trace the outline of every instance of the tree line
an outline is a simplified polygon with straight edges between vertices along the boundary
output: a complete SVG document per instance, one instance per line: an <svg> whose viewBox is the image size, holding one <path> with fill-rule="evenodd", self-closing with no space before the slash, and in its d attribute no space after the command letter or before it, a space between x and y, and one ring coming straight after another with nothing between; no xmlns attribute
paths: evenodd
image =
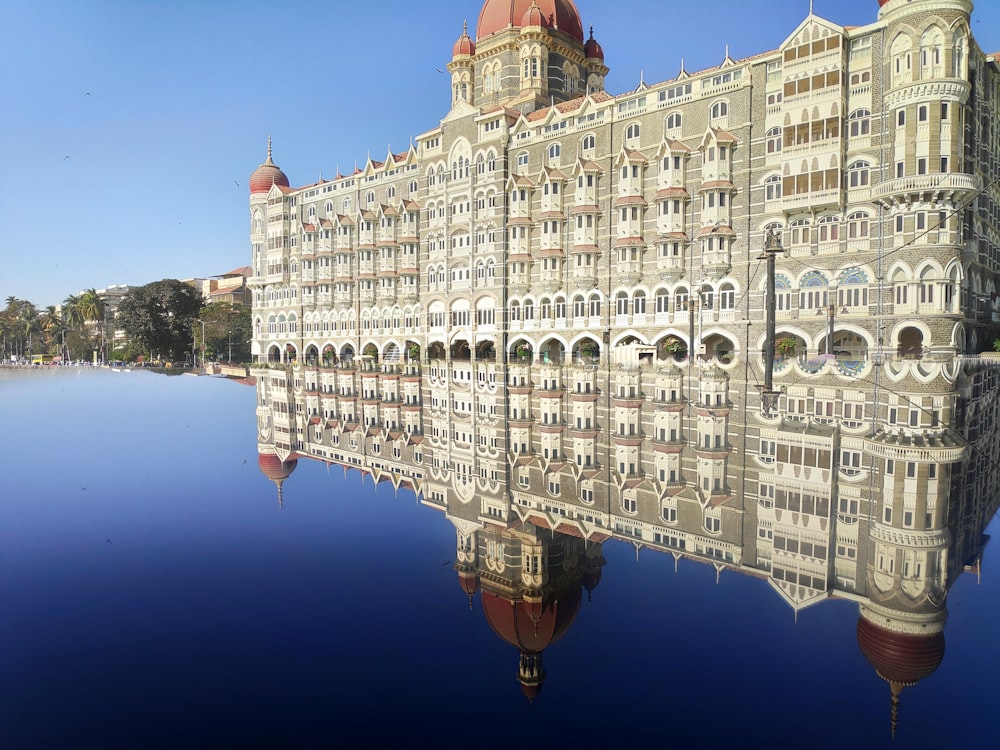
<svg viewBox="0 0 1000 750"><path fill-rule="evenodd" d="M250 360L251 321L249 308L228 303L204 304L201 294L192 286L173 279L164 279L131 290L123 296L110 321L104 300L93 288L66 298L61 306L49 305L43 311L30 301L10 296L0 314L0 354L4 362L29 360L36 355L49 355L67 361L97 359L102 362L113 361L200 361L202 357L243 362Z"/></svg>

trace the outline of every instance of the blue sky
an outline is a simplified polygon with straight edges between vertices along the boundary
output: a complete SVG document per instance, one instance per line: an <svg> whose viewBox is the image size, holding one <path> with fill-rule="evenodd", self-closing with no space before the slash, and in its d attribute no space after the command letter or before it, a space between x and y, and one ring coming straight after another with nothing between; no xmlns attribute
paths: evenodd
<svg viewBox="0 0 1000 750"><path fill-rule="evenodd" d="M273 134L274 158L295 185L304 185L365 160L407 148L410 137L435 126L449 106L449 80L442 74L466 17L474 30L481 0L278 2L251 0L97 0L69 2L0 0L0 23L5 30L5 61L0 78L0 145L8 175L0 183L0 207L8 226L0 242L0 300L13 295L47 306L85 288L220 274L248 263L247 180L265 156L267 133ZM699 3L658 0L576 0L585 29L592 25L611 69L606 88L614 94L636 87L641 74L651 83L675 77L682 56L689 72L719 64L728 42L733 58L745 57L776 47L808 13L810 0L703 0ZM877 0L814 0L815 13L841 24L862 25L876 20ZM978 0L972 31L986 51L1000 51L1000 0Z"/></svg>

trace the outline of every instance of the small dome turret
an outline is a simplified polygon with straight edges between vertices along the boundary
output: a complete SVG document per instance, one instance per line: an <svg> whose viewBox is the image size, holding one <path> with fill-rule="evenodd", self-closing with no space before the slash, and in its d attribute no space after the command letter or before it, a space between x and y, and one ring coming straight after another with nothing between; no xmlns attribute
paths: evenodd
<svg viewBox="0 0 1000 750"><path fill-rule="evenodd" d="M267 158L251 175L249 183L250 194L267 193L274 184L288 188L290 184L287 177L280 168L276 166L272 160L271 147L271 139L269 134L268 139Z"/></svg>
<svg viewBox="0 0 1000 750"><path fill-rule="evenodd" d="M463 26L463 32L456 42L453 48L453 57L464 56L471 56L475 55L476 49L475 43L468 34L467 21Z"/></svg>
<svg viewBox="0 0 1000 750"><path fill-rule="evenodd" d="M546 28L548 24L541 10L538 6L536 0L533 0L531 5L525 12L521 18L520 27L524 30L530 28Z"/></svg>
<svg viewBox="0 0 1000 750"><path fill-rule="evenodd" d="M605 58L603 49L593 36L593 28L591 25L590 30L590 35L584 46L585 56L589 59L597 59L603 62Z"/></svg>

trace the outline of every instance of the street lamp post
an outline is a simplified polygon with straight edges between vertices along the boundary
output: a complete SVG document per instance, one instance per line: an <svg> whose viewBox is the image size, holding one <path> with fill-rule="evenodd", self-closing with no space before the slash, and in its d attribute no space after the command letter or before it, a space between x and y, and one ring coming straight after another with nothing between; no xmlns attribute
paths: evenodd
<svg viewBox="0 0 1000 750"><path fill-rule="evenodd" d="M206 352L205 329L205 324L204 320L201 320L202 332L202 368L204 369L206 365Z"/></svg>
<svg viewBox="0 0 1000 750"><path fill-rule="evenodd" d="M776 278L775 263L776 255L783 251L779 237L773 229L769 229L765 238L764 253L758 258L766 261L767 275L766 279L765 300L766 331L764 349L764 387L761 394L761 411L764 417L770 416L771 410L776 407L779 394L773 387L773 372L775 353L776 328L775 324L776 310Z"/></svg>

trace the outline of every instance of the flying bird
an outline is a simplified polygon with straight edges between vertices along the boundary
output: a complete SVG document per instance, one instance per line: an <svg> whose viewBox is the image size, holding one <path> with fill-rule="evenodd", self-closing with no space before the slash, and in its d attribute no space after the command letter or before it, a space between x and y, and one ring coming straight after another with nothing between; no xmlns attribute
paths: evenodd
<svg viewBox="0 0 1000 750"><path fill-rule="evenodd" d="M68 160L71 161L73 161L72 160L71 156L67 155L65 156L64 157L64 162Z"/></svg>
<svg viewBox="0 0 1000 750"><path fill-rule="evenodd" d="M86 97L92 96L91 92L86 92L82 95Z"/></svg>
<svg viewBox="0 0 1000 750"><path fill-rule="evenodd" d="M436 71L440 74L444 74L444 71L439 68L435 68Z"/></svg>
<svg viewBox="0 0 1000 750"><path fill-rule="evenodd" d="M240 183L238 181L234 180L234 184L238 187L240 186Z"/></svg>

